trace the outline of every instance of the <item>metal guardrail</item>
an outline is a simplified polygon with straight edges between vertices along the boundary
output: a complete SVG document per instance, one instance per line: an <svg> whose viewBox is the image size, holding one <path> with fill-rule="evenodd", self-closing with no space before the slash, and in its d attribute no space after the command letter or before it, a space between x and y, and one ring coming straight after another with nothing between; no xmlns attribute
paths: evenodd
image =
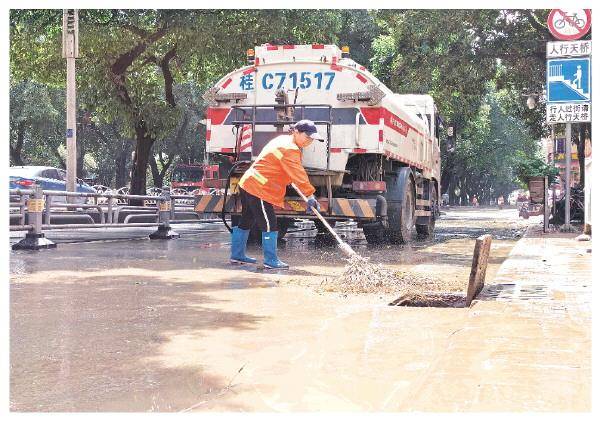
<svg viewBox="0 0 600 421"><path fill-rule="evenodd" d="M13 249L37 249L56 247L54 243L45 238L43 231L51 229L138 227L148 227L157 226L157 231L149 235L151 239L165 239L178 238L179 234L171 229L171 224L175 218L175 207L180 209L179 215L192 216L196 215L189 203L194 201L195 195L171 195L169 190L164 189L160 195L134 195L109 192L102 192L92 193L45 190L37 186L33 189L9 189L10 199L19 198L11 203L11 209L18 209L19 224L10 226L10 231L28 231L25 238L18 243L13 245ZM52 216L72 219L88 217L93 223L80 223L52 224ZM59 196L70 198L81 198L92 199L93 203L53 203L53 198ZM156 222L128 222L138 217L150 215L155 216ZM78 210L94 209L98 212L99 223L95 223L89 213L78 212ZM138 206L126 205L131 200L144 200L145 206ZM132 213L124 217L122 223L118 222L121 212L131 211ZM185 222L207 222L206 219L196 218Z"/></svg>

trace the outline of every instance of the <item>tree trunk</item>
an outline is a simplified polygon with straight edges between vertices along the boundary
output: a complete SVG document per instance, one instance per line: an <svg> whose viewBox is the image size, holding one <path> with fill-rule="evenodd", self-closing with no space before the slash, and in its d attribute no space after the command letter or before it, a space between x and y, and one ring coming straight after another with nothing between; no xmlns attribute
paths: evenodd
<svg viewBox="0 0 600 421"><path fill-rule="evenodd" d="M467 196L467 190L465 186L467 184L466 183L464 179L460 181L460 191L461 189L460 198L460 203L463 207L464 206L469 204L469 200Z"/></svg>
<svg viewBox="0 0 600 421"><path fill-rule="evenodd" d="M9 146L10 160L12 161L13 165L22 166L25 164L21 156L25 133L25 125L22 123L20 123L17 128L17 143L13 146L12 142L9 142Z"/></svg>
<svg viewBox="0 0 600 421"><path fill-rule="evenodd" d="M156 160L154 154L151 153L149 157L149 163L151 170L153 181L154 186L158 188L162 188L163 186L163 174L159 171Z"/></svg>
<svg viewBox="0 0 600 421"><path fill-rule="evenodd" d="M447 191L448 195L448 199L449 205L456 205L457 201L456 200L456 196L454 192L454 191L456 187L456 178L452 175L451 175L447 178L449 179L448 183L448 187Z"/></svg>
<svg viewBox="0 0 600 421"><path fill-rule="evenodd" d="M115 158L115 182L114 187L118 189L127 185L128 180L127 163L128 157L130 154L130 140L126 139L123 139L121 144L122 146L118 152Z"/></svg>
<svg viewBox="0 0 600 421"><path fill-rule="evenodd" d="M131 179L130 194L135 195L146 195L146 173L148 165L149 157L152 147L153 142L151 138L145 134L145 131L140 130L138 125L136 140L135 158L132 163ZM143 200L131 200L129 205L135 205L139 206L143 205Z"/></svg>

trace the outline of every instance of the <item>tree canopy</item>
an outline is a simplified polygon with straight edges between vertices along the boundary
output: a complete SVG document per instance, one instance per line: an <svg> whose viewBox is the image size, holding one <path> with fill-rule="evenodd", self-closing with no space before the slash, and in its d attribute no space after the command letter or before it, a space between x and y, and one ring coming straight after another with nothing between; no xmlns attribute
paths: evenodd
<svg viewBox="0 0 600 421"><path fill-rule="evenodd" d="M80 57L77 61L78 109L78 142L81 146L81 170L95 173L101 181L119 186L130 178L132 193L143 193L150 180L160 186L174 161L198 161L203 155L203 126L199 125L205 110L202 93L224 74L244 64L245 50L259 44L318 43L349 45L354 60L369 67L378 78L398 93L428 93L434 98L444 119L457 128L455 153L444 149L442 190L459 190L459 196L477 191L508 191L517 184L513 160L518 151L534 154L535 141L544 131L542 109L526 110L521 92L541 92L544 81L545 42L551 38L543 23L548 11L542 10L194 10L85 10L79 10ZM49 163L63 165L58 147L64 140L64 88L66 73L61 51L62 10L10 10L10 50L11 116L10 149L12 163ZM86 168L82 155L92 157Z"/></svg>

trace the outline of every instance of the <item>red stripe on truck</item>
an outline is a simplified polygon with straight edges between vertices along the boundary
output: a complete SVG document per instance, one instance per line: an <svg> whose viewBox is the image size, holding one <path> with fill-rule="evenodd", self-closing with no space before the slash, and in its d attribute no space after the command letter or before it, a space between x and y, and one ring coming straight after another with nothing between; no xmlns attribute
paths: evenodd
<svg viewBox="0 0 600 421"><path fill-rule="evenodd" d="M207 110L207 119L210 119L212 125L219 125L223 123L231 110L230 108L219 108L209 107Z"/></svg>
<svg viewBox="0 0 600 421"><path fill-rule="evenodd" d="M230 78L222 84L222 88L224 89L232 82L232 78Z"/></svg>
<svg viewBox="0 0 600 421"><path fill-rule="evenodd" d="M224 153L233 153L234 149L232 148L221 148L221 152Z"/></svg>
<svg viewBox="0 0 600 421"><path fill-rule="evenodd" d="M341 148L330 148L330 152L333 153L339 153L341 152Z"/></svg>
<svg viewBox="0 0 600 421"><path fill-rule="evenodd" d="M278 46L270 45L268 46L267 47L267 51L271 51L279 49L278 48Z"/></svg>
<svg viewBox="0 0 600 421"><path fill-rule="evenodd" d="M256 71L256 67L252 67L252 68L248 69L242 73L244 74L242 75L247 75Z"/></svg>
<svg viewBox="0 0 600 421"><path fill-rule="evenodd" d="M312 44L312 49L324 49L324 44Z"/></svg>
<svg viewBox="0 0 600 421"><path fill-rule="evenodd" d="M367 83L367 78L362 75L358 73L357 72L356 76L361 82L366 83Z"/></svg>
<svg viewBox="0 0 600 421"><path fill-rule="evenodd" d="M384 122L385 126L392 128L395 131L399 133L404 136L407 136L410 125L399 117L394 114L388 110L382 107Z"/></svg>
<svg viewBox="0 0 600 421"><path fill-rule="evenodd" d="M382 108L380 107L361 107L361 112L367 123L368 124L379 124L380 116L381 118Z"/></svg>
<svg viewBox="0 0 600 421"><path fill-rule="evenodd" d="M290 49L295 49L296 46L294 45L283 45L283 49L285 50Z"/></svg>

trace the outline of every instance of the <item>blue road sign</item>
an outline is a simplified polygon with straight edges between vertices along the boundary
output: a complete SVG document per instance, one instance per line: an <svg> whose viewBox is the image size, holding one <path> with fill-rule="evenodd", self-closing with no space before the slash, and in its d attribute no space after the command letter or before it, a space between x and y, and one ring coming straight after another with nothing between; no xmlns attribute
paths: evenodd
<svg viewBox="0 0 600 421"><path fill-rule="evenodd" d="M569 59L555 59L547 61L547 102L553 103L568 102L589 102L591 98L590 57L585 58Z"/></svg>

